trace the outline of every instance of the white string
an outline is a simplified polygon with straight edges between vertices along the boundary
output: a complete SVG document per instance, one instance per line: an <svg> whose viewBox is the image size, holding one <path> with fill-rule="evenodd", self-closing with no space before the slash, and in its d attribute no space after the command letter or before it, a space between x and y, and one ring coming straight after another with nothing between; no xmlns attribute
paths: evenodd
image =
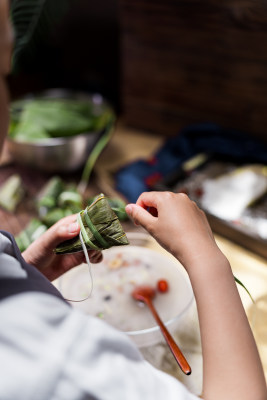
<svg viewBox="0 0 267 400"><path fill-rule="evenodd" d="M79 236L82 246L85 257L88 267L90 278L91 287L88 296L83 299L79 300L73 300L67 299L65 298L66 301L73 302L82 302L86 300L91 297L91 296L93 289L93 280L91 268L91 265L89 257L87 248L85 244L82 236L82 232L80 230Z"/></svg>

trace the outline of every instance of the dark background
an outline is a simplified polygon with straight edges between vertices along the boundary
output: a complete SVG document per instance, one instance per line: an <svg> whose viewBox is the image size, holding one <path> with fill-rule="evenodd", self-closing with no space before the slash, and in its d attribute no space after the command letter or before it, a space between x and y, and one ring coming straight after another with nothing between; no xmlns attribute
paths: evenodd
<svg viewBox="0 0 267 400"><path fill-rule="evenodd" d="M120 73L119 46L118 5L116 1L74 0L69 7L66 15L54 24L45 41L40 41L35 49L35 56L28 58L26 62L22 63L18 72L12 74L9 78L9 83L12 99L29 92L58 87L75 89L101 93L112 101L115 106L119 108L119 77Z"/></svg>
<svg viewBox="0 0 267 400"><path fill-rule="evenodd" d="M227 128L234 128L251 133L266 140L267 112L267 3L263 0L226 0L222 2L218 0L152 0L76 0L49 40L39 48L35 58L25 70L9 78L12 99L28 92L53 87L65 87L100 92L110 100L127 125L170 136L178 132L181 127L190 123L207 122L216 122Z"/></svg>

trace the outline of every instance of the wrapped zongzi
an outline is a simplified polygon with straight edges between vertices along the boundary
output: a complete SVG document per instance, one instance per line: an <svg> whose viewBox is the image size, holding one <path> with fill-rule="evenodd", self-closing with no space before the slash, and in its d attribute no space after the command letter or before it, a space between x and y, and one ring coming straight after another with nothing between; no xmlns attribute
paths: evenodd
<svg viewBox="0 0 267 400"><path fill-rule="evenodd" d="M27 249L28 246L35 240L39 237L47 230L47 226L42 223L42 222L35 218L33 218L28 224L25 229L20 232L15 238L17 244L21 252L22 252Z"/></svg>
<svg viewBox="0 0 267 400"><path fill-rule="evenodd" d="M0 189L0 206L6 210L11 212L15 211L18 205L22 200L25 194L25 191L22 182L21 177L17 174L13 174L3 183Z"/></svg>
<svg viewBox="0 0 267 400"><path fill-rule="evenodd" d="M37 202L37 207L39 215L41 216L45 215L48 211L56 207L58 197L60 194L64 189L64 183L62 179L58 176L53 176L46 184L42 189L38 196Z"/></svg>
<svg viewBox="0 0 267 400"><path fill-rule="evenodd" d="M107 198L102 194L96 197L93 203L88 206L78 214L77 220L80 225L82 239L87 248L93 250L91 249L101 250L109 248L113 246L125 245L129 244L128 240L117 216L110 206ZM65 241L58 245L54 252L57 254L62 254L78 252L84 250L79 236L75 237L75 238Z"/></svg>

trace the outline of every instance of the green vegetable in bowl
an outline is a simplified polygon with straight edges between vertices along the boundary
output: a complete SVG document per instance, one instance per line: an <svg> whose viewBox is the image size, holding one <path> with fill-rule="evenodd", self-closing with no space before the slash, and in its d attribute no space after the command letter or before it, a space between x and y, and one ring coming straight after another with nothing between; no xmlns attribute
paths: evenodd
<svg viewBox="0 0 267 400"><path fill-rule="evenodd" d="M62 137L67 137L76 135L82 133L98 130L105 122L106 118L105 113L97 115L93 112L92 104L85 100L59 99L37 98L37 99L21 101L14 103L11 112L10 137L22 141L30 141L47 138Z"/></svg>

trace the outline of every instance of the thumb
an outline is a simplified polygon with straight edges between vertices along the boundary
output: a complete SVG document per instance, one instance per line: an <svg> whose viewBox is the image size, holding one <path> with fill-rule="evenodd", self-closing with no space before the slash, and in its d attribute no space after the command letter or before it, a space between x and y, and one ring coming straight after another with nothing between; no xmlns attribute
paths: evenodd
<svg viewBox="0 0 267 400"><path fill-rule="evenodd" d="M55 224L51 227L42 235L40 239L42 242L44 248L48 249L52 249L60 243L65 240L71 239L79 234L80 228L78 223L73 221L72 219L66 220L62 219L62 220Z"/></svg>
<svg viewBox="0 0 267 400"><path fill-rule="evenodd" d="M156 219L150 213L140 206L136 204L128 204L125 208L125 210L130 217L134 220L135 224L143 226L144 228L148 230L148 226L151 226L151 223Z"/></svg>

